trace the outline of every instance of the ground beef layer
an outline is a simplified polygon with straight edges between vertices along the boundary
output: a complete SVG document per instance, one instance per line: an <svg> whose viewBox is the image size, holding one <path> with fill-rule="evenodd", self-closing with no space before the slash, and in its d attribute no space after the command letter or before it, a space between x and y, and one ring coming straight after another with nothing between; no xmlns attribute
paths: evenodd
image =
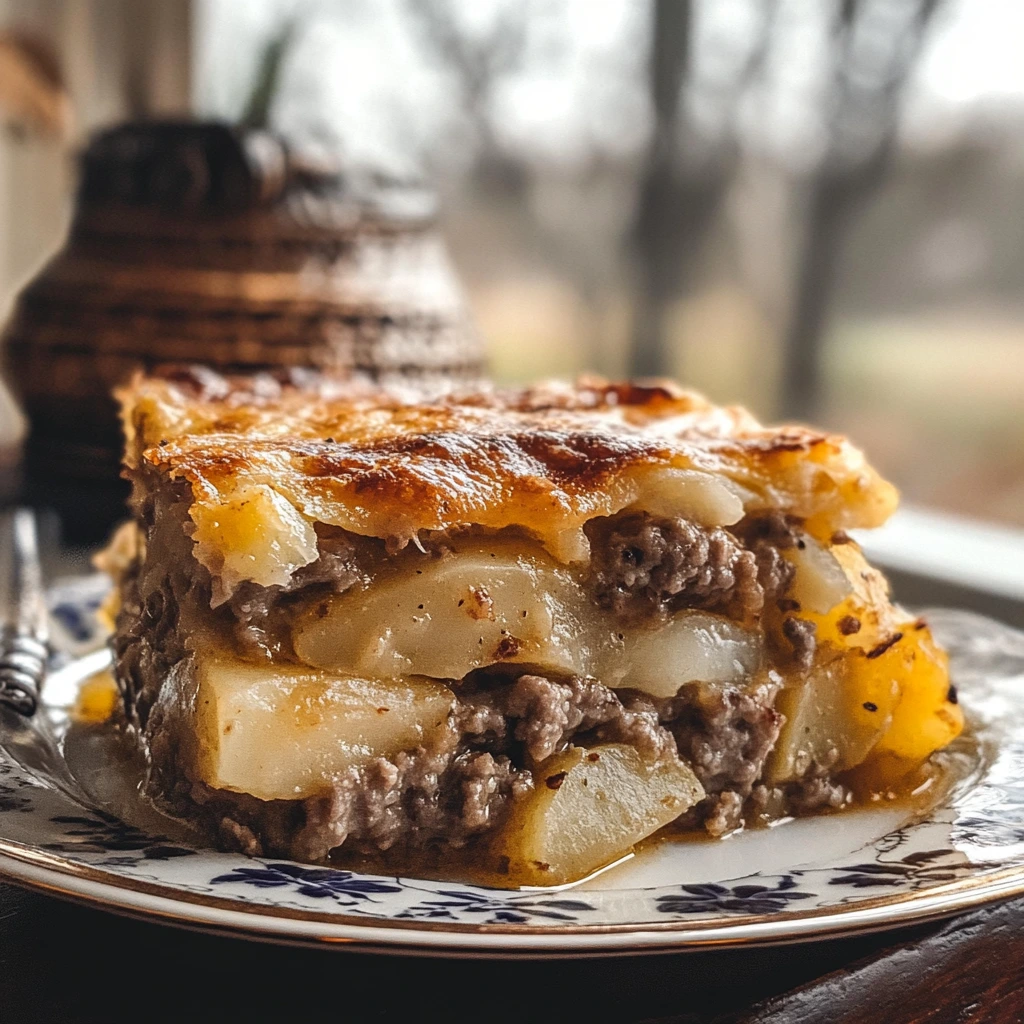
<svg viewBox="0 0 1024 1024"><path fill-rule="evenodd" d="M437 743L351 769L326 794L301 801L261 801L245 795L215 791L172 774L163 776L162 797L179 814L200 820L221 846L254 855L286 856L301 860L321 860L341 844L364 853L435 843L460 848L504 822L515 799L533 788L529 764L545 759L571 743L628 743L650 758L675 749L689 762L709 795L680 822L680 828L704 827L712 835L723 835L742 824L745 805L765 806L770 796L758 783L783 721L771 705L775 691L770 684L754 692L690 683L672 700L657 701L635 691L614 692L591 678L550 679L534 674L495 678L484 675L456 687L458 703L446 733ZM771 796L792 811L805 812L844 801L844 789L817 776Z"/></svg>
<svg viewBox="0 0 1024 1024"><path fill-rule="evenodd" d="M178 635L182 606L209 609L209 581L202 572L178 570L143 586L138 564L125 575L115 648L128 725L143 737L152 760L151 794L175 812L201 823L220 846L250 853L320 861L339 846L369 852L435 843L462 847L502 824L515 800L534 786L530 767L573 743L620 742L632 745L648 758L674 750L692 765L708 796L680 822L720 836L742 824L745 809L770 807L777 813L837 805L847 798L842 786L820 775L780 792L761 785L762 774L784 720L773 706L781 681L774 673L732 689L691 682L666 701L628 690L613 691L595 679L483 670L450 684L458 700L445 732L433 744L348 770L324 794L301 801L262 801L189 781L177 768L173 739L150 714L159 685L183 652ZM714 610L745 621L756 620L769 602L782 609L792 569L779 552L796 541L800 525L779 515L753 519L730 531L639 513L628 513L587 524L593 555L586 582L596 604L626 618L662 618L685 606ZM388 554L382 544L329 528L318 531L321 559L299 571L287 587L244 586L214 613L245 657L288 657L288 648L272 627L276 606L311 592L343 592ZM814 657L814 637L808 623L783 612L782 633L789 645L775 654L801 669ZM150 530L165 516L181 522L171 506L184 496L164 494L141 517ZM164 564L188 566L191 545L178 531ZM437 535L428 542L440 552L451 539Z"/></svg>

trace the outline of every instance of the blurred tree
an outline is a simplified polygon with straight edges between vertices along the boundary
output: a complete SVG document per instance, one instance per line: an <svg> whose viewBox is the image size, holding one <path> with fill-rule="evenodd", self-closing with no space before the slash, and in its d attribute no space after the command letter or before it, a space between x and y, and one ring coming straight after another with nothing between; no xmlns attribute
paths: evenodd
<svg viewBox="0 0 1024 1024"><path fill-rule="evenodd" d="M811 178L807 192L804 243L796 272L790 322L784 338L782 408L787 415L812 419L819 411L823 380L822 364L824 334L842 248L849 226L885 179L896 147L901 101L940 0L836 0L830 36L829 73L825 102L828 130L823 156Z"/></svg>
<svg viewBox="0 0 1024 1024"><path fill-rule="evenodd" d="M594 137L574 151L571 172L560 169L541 148L527 145L502 131L500 91L513 78L527 79L554 69L571 53L574 41L567 35L572 23L565 1L547 0L545 6L528 0L503 0L489 8L490 17L478 18L468 0L405 0L409 17L425 50L455 83L456 106L468 123L468 187L460 187L460 205L466 209L477 203L476 218L517 236L517 242L557 280L561 279L578 300L584 361L588 366L600 360L601 319L607 308L608 282L618 275L618 245L623 233L622 210L630 207L618 199L620 184L628 197L634 172L635 153L607 152ZM626 94L634 77L628 58L628 38L620 42L624 57L609 69L601 95L604 116L614 122L628 102ZM505 237L506 250L518 244Z"/></svg>
<svg viewBox="0 0 1024 1024"><path fill-rule="evenodd" d="M703 188L693 188L684 196L677 167L682 130L680 110L682 88L692 56L693 0L654 0L649 75L654 127L640 189L633 239L636 263L631 371L644 377L667 374L669 361L664 319L667 304L675 295L680 282L681 265L696 233L696 224L686 224L716 207L721 176L708 175L702 183Z"/></svg>
<svg viewBox="0 0 1024 1024"><path fill-rule="evenodd" d="M403 8L424 50L450 80L464 124L469 189L492 215L501 209L551 272L567 279L596 318L611 275L608 264L594 256L624 229L606 216L599 231L580 224L600 219L600 182L619 180L636 191L626 235L631 255L629 369L636 375L663 375L675 369L674 306L690 290L745 159L783 124L763 123L753 111L780 101L790 119L820 121L819 133L798 155L776 151L789 182L791 213L779 228L794 235L795 260L781 275L771 302L782 340L782 409L787 415L815 416L822 387L822 348L836 273L848 226L884 180L895 148L901 102L934 14L943 0L828 0L812 8L777 0L649 0L647 78L651 130L640 153L592 154L588 171L573 178L576 201L554 165L523 141L504 133L502 98L510 81L534 78L545 59L536 52L536 28L541 14L569 24L564 6L505 1L481 8L463 0L403 0ZM792 58L807 55L808 40L814 48L800 75L815 83L792 104ZM789 263L786 247L768 240L777 258ZM716 341L702 336L691 344L695 351Z"/></svg>
<svg viewBox="0 0 1024 1024"><path fill-rule="evenodd" d="M670 373L674 343L666 319L670 308L692 283L700 256L742 163L745 137L740 111L748 97L762 98L774 87L770 70L775 53L778 0L750 0L754 19L742 32L719 34L715 47L733 47L739 52L725 57L694 44L700 25L722 13L704 0L652 0L649 87L655 127L640 176L631 242L635 263L631 368L638 376ZM824 80L821 92L810 101L824 111L821 157L793 180L802 243L792 277L788 322L783 332L783 375L781 405L786 414L810 418L817 412L822 385L822 349L832 291L847 227L884 180L895 148L902 98L940 0L830 0Z"/></svg>
<svg viewBox="0 0 1024 1024"><path fill-rule="evenodd" d="M696 9L693 0L653 0L648 73L654 128L640 178L631 242L635 261L631 371L640 376L664 375L671 371L671 343L665 318L670 306L679 295L722 205L740 162L737 110L748 91L762 80L773 37L778 0L756 0L756 22L746 40L738 40L741 51L730 60L700 61L694 47ZM699 106L710 129L697 127L691 112ZM729 74L714 73L724 66Z"/></svg>
<svg viewBox="0 0 1024 1024"><path fill-rule="evenodd" d="M528 25L532 4L526 1L498 4L489 26L469 32L457 13L466 7L455 0L406 0L406 7L426 43L443 66L453 75L459 95L459 106L469 122L477 149L474 172L480 184L490 191L521 195L525 185L523 161L509 155L498 141L494 123L495 92L507 77L521 68L526 50Z"/></svg>

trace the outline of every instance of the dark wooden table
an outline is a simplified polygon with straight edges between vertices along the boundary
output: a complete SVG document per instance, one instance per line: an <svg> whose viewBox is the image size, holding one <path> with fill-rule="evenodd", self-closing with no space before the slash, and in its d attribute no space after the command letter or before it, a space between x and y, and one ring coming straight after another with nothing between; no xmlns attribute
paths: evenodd
<svg viewBox="0 0 1024 1024"><path fill-rule="evenodd" d="M654 1021L687 1024L874 1024L1016 1022L1024 1021L1024 900L996 906L949 921L884 935L773 949L579 961L465 961L397 958L246 942L130 920L0 884L0 1020L3 1024L194 1021L472 1021L477 1022Z"/></svg>

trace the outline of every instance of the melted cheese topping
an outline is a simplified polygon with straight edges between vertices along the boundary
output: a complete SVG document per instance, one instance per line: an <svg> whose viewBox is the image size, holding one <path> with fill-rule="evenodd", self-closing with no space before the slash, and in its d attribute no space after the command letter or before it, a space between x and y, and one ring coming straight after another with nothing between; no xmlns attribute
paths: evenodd
<svg viewBox="0 0 1024 1024"><path fill-rule="evenodd" d="M667 385L645 388L596 382L423 399L386 390L321 378L304 387L283 387L267 381L232 382L213 377L202 386L142 378L122 394L129 439L128 469L190 484L197 556L229 591L241 579L277 581L316 556L309 528L319 522L387 540L394 548L416 541L420 532L474 526L497 530L515 525L533 535L562 563L585 562L589 549L582 528L585 521L630 507L686 516L709 525L728 525L753 510L776 509L805 518L812 533L880 525L896 506L896 493L844 439L798 427L764 428L742 409L714 407L700 396Z"/></svg>

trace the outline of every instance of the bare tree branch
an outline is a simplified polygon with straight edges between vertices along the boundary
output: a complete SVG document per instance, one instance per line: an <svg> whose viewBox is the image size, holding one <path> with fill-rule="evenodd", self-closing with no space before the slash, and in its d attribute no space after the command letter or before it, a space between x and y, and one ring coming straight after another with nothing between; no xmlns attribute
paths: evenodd
<svg viewBox="0 0 1024 1024"><path fill-rule="evenodd" d="M528 23L531 6L529 2L505 3L488 33L473 38L460 27L453 0L406 0L406 9L419 27L423 38L441 63L454 73L461 93L463 107L471 121L485 159L496 155L498 147L493 127L492 102L496 84L521 66L526 48Z"/></svg>
<svg viewBox="0 0 1024 1024"><path fill-rule="evenodd" d="M756 3L761 19L738 71L722 84L695 79L692 46L694 14L693 0L654 0L649 78L654 116L654 130L639 191L633 234L636 273L631 371L641 376L660 376L671 371L670 343L665 321L669 306L675 301L731 186L738 163L737 112L742 99L763 75L774 32L777 0ZM715 122L721 127L717 139L699 140L686 115L685 102L696 92L716 109Z"/></svg>
<svg viewBox="0 0 1024 1024"><path fill-rule="evenodd" d="M788 415L812 419L819 411L823 378L823 341L843 243L854 219L868 199L885 180L897 139L900 103L926 37L928 28L941 0L914 0L909 18L906 14L910 0L881 0L871 4L860 0L840 0L833 29L833 71L830 89L831 127L826 154L811 186L806 217L806 236L796 278L795 299L783 352L783 408Z"/></svg>

